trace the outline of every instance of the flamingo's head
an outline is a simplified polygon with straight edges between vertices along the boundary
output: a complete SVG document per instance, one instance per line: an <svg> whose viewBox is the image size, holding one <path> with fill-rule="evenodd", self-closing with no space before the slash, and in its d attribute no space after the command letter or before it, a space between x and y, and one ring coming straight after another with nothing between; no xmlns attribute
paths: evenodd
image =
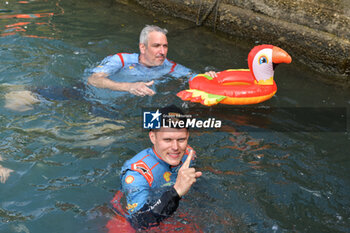
<svg viewBox="0 0 350 233"><path fill-rule="evenodd" d="M273 82L274 70L277 64L282 63L291 63L292 59L290 55L285 51L277 46L269 45L260 45L253 48L250 52L248 56L248 64L249 68L252 73L258 84L272 84Z"/></svg>

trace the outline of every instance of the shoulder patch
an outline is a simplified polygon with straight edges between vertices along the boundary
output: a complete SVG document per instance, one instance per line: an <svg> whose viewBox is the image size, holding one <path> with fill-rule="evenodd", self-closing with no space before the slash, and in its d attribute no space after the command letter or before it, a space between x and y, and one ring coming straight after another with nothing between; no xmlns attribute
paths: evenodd
<svg viewBox="0 0 350 233"><path fill-rule="evenodd" d="M150 168L148 167L146 163L142 161L138 161L138 162L132 164L131 166L131 170L139 172L142 176L143 175L151 187L154 179L154 178Z"/></svg>
<svg viewBox="0 0 350 233"><path fill-rule="evenodd" d="M125 182L128 184L130 184L134 181L134 177L131 175L130 175L125 178Z"/></svg>

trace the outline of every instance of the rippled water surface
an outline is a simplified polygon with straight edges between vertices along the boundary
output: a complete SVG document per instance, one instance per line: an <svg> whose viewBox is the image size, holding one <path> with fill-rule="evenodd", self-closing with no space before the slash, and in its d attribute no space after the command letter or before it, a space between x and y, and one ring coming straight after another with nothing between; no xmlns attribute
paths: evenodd
<svg viewBox="0 0 350 233"><path fill-rule="evenodd" d="M145 106L153 107L164 106L170 103L183 104L174 94L187 87L186 79L164 79L156 85L157 96L142 98L126 95L100 102L88 95L85 83L89 68L96 66L105 56L119 52L138 52L138 33L145 24L156 24L169 29L169 50L168 57L198 72L213 69L217 71L230 68L247 68L246 59L248 52L255 45L244 41L216 34L209 29L193 27L190 23L149 12L132 4L125 5L111 1L30 0L26 1L1 1L0 6L0 138L0 232L107 232L106 223L114 216L109 202L120 186L119 172L123 162L150 144L146 132L141 131L141 108ZM302 130L303 125L296 119L287 114L278 114L271 117L265 113L256 113L250 109L246 114L240 114L246 108L236 111L229 107L220 105L211 108L213 117L224 120L224 129L217 131L196 131L191 134L190 145L195 148L199 157L197 167L205 173L181 203L174 220L186 224L195 224L204 232L350 232L350 215L349 137L344 126L336 129ZM345 109L345 119L350 106L350 90L319 82L318 74L295 63L288 65L280 65L277 69L275 76L279 91L270 101L257 105L264 109L274 108L305 109L305 117L316 117L308 107ZM265 124L289 125L285 130L269 130ZM180 219L184 212L192 221L185 222ZM198 104L185 104L189 110L197 108ZM337 120L326 118L332 126Z"/></svg>

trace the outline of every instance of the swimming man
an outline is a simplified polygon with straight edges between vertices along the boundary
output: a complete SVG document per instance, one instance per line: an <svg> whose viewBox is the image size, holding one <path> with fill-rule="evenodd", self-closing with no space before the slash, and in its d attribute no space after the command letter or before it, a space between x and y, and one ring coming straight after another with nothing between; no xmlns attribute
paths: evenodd
<svg viewBox="0 0 350 233"><path fill-rule="evenodd" d="M116 91L124 91L139 96L151 96L155 94L151 87L156 79L168 74L169 75L176 78L185 76L189 77L193 75L190 69L167 59L168 46L167 37L167 30L153 25L147 25L140 33L139 47L140 53L119 53L105 58L100 65L93 69L93 73L88 79L88 84L89 84L98 88L105 88ZM127 73L128 80L120 81L119 77L112 78L113 74L120 73ZM216 76L215 72L212 71L205 73L213 77ZM149 80L144 81L145 78Z"/></svg>
<svg viewBox="0 0 350 233"><path fill-rule="evenodd" d="M194 150L188 145L189 131L185 128L168 128L162 127L159 129L154 129L149 132L149 137L154 147L143 150L125 163L122 168L121 173L122 192L126 195L127 203L127 208L130 215L129 219L134 228L139 229L145 229L152 226L158 225L161 221L174 213L178 207L180 199L189 191L191 187L202 174L190 166L194 156ZM171 106L163 109L159 112L166 115L183 114L176 106Z"/></svg>

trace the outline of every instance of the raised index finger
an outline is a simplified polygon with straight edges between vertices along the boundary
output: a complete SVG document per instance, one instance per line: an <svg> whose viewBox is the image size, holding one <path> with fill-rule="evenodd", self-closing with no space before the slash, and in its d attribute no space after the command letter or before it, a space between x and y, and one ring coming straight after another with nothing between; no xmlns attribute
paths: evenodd
<svg viewBox="0 0 350 233"><path fill-rule="evenodd" d="M190 150L190 152L187 157L185 161L182 166L182 168L189 168L190 164L191 161L193 157L193 152L194 154L193 150Z"/></svg>

